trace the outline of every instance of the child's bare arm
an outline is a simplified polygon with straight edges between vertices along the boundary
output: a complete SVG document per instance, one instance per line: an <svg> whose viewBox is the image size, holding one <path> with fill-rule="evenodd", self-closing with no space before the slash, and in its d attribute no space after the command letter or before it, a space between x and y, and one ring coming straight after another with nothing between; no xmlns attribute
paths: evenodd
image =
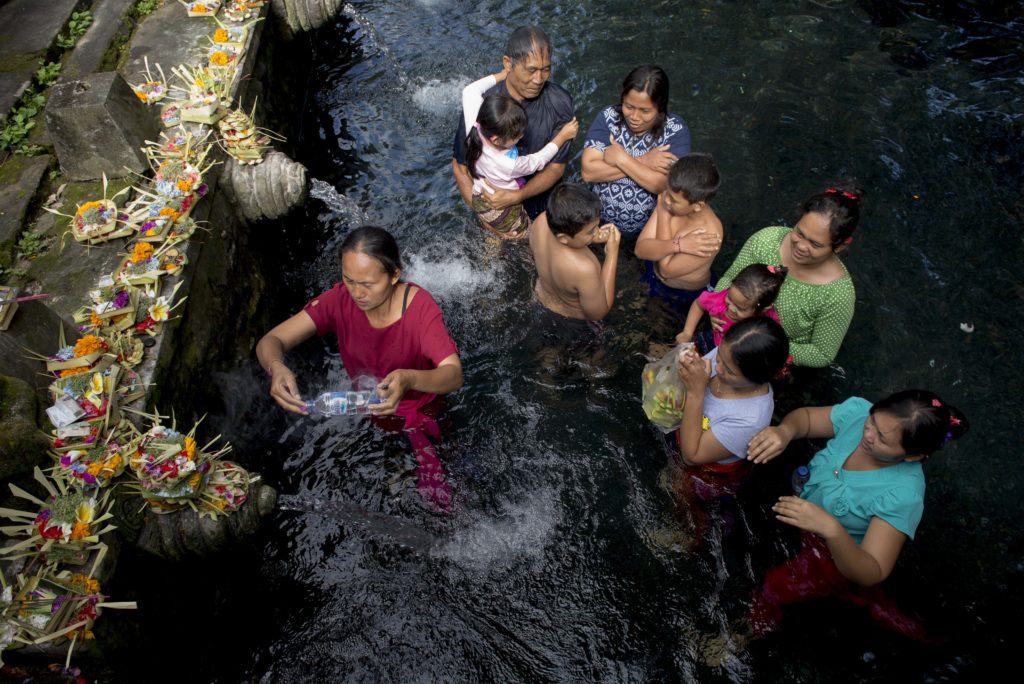
<svg viewBox="0 0 1024 684"><path fill-rule="evenodd" d="M692 341L698 324L706 311L698 299L693 301L690 308L682 331L675 338L677 343L688 342Z"/></svg>
<svg viewBox="0 0 1024 684"><path fill-rule="evenodd" d="M658 261L678 251L677 246L672 238L669 225L671 215L664 206L664 196L660 195L656 208L639 235L635 248L635 253L638 258L653 261Z"/></svg>
<svg viewBox="0 0 1024 684"><path fill-rule="evenodd" d="M595 244L605 244L605 258L599 273L581 273L578 294L581 307L588 320L599 320L609 313L614 303L618 253L621 235L615 224L606 224L598 228L599 232L594 240Z"/></svg>

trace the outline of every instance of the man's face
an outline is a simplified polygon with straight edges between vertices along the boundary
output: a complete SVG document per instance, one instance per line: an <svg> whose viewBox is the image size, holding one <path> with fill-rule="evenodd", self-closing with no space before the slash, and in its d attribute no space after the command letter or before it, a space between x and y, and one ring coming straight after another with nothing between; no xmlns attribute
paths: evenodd
<svg viewBox="0 0 1024 684"><path fill-rule="evenodd" d="M551 57L549 53L535 50L524 59L514 64L508 56L503 56L503 64L509 71L506 82L510 94L517 100L537 98L550 76L551 68Z"/></svg>

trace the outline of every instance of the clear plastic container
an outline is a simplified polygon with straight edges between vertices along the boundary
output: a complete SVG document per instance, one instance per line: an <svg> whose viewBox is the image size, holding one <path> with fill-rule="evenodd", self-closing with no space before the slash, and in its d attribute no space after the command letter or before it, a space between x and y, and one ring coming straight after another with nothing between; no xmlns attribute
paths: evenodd
<svg viewBox="0 0 1024 684"><path fill-rule="evenodd" d="M380 399L376 392L371 390L363 391L325 392L315 399L306 402L307 413L311 415L326 416L335 416L353 414L365 414L370 412L370 405L380 403Z"/></svg>
<svg viewBox="0 0 1024 684"><path fill-rule="evenodd" d="M794 470L791 479L792 490L794 496L799 496L809 478L809 469L807 466L801 465Z"/></svg>

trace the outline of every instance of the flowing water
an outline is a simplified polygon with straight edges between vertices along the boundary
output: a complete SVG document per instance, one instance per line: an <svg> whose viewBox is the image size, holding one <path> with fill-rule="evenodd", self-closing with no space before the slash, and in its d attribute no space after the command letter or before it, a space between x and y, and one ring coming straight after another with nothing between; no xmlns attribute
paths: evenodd
<svg viewBox="0 0 1024 684"><path fill-rule="evenodd" d="M416 494L414 461L404 441L351 418L317 421L287 417L266 398L267 385L249 358L219 376L225 408L209 421L236 445L237 457L283 493L280 507L257 536L220 556L175 564L130 559L124 582L140 601L140 635L145 644L182 644L177 667L193 681L970 681L996 666L1020 630L1022 560L1020 447L1021 323L1022 34L1021 6L909 2L551 2L399 0L346 4L336 23L318 31L297 155L315 177L308 205L277 225L283 252L263 305L281 319L337 280L336 247L348 228L369 221L392 229L404 250L408 278L433 293L462 352L466 386L451 397L441 459L454 493L451 513L438 515ZM929 488L924 522L886 585L904 607L921 615L943 645L919 645L881 631L860 610L828 601L794 609L778 633L742 648L732 635L756 581L795 546L794 536L770 520L765 504L784 490L791 467L811 452L792 454L754 473L737 507L715 512L706 538L693 540L689 519L666 488L664 446L639 409L639 375L651 341L669 341L679 324L638 285L639 267L630 255L620 261L618 300L606 323L603 353L573 357L538 348L528 302L532 275L521 244L491 250L454 190L448 166L462 85L495 69L509 29L527 23L543 24L555 44L553 79L572 92L583 129L617 95L623 76L636 64L659 63L672 78L671 109L688 120L696 150L714 153L725 180L715 206L726 227L726 247L716 266L723 270L748 235L764 225L793 222L796 203L839 178L855 177L869 192L863 224L846 259L858 289L857 317L834 366L780 397L787 407L924 385L964 409L974 424L968 438L926 463ZM346 382L333 342L312 341L290 355L307 395ZM141 648L122 657L125 680L152 656ZM579 144L568 175L579 178Z"/></svg>

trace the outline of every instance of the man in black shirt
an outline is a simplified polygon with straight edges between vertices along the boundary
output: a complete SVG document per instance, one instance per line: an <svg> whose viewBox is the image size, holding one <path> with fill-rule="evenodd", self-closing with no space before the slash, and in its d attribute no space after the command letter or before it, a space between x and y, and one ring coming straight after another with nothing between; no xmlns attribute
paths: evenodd
<svg viewBox="0 0 1024 684"><path fill-rule="evenodd" d="M509 37L502 60L504 68L508 70L508 77L486 92L508 95L520 103L526 112L528 120L526 132L517 145L521 154L531 154L541 150L574 115L572 97L563 87L548 81L551 69L551 45L547 36L540 27L531 26L517 28ZM549 191L560 181L568 161L571 142L567 142L544 168L526 179L526 185L517 190L495 189L495 193L484 193L483 197L492 208L499 209L521 203L532 220L545 209ZM461 111L453 146L453 173L460 193L467 205L471 205L473 180L466 165L466 131Z"/></svg>

